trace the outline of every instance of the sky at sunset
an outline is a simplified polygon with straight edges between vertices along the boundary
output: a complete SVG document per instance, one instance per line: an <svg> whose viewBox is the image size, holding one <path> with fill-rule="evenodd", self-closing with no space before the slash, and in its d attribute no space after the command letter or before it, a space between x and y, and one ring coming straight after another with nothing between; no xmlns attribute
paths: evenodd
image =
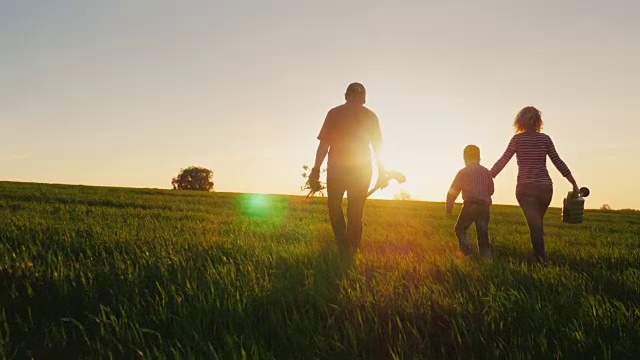
<svg viewBox="0 0 640 360"><path fill-rule="evenodd" d="M171 178L190 164L213 169L215 191L300 194L302 165L313 165L318 133L328 109L341 104L347 84L359 80L368 90L367 106L378 114L385 142L386 167L406 173L407 181L403 186L394 185L375 196L388 199L401 190L421 200L442 201L456 172L463 166L462 149L470 143L480 146L483 164L489 168L499 158L513 134L512 119L523 106L534 105L542 111L545 133L549 134L580 185L592 189L586 207L640 208L640 161L640 3L632 1L333 1L253 1L231 0L195 1L0 1L0 180L132 187L171 188ZM495 204L515 204L516 165L515 157L496 179ZM555 188L552 206L559 206L571 186L548 161Z"/></svg>

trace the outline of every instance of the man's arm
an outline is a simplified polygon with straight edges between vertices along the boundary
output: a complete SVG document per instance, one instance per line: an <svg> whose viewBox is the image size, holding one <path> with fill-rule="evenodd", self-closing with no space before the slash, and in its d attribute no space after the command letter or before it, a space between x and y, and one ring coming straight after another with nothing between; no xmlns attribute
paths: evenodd
<svg viewBox="0 0 640 360"><path fill-rule="evenodd" d="M314 165L308 178L313 181L318 181L320 174L320 169L323 162L327 155L330 146L330 142L332 130L332 111L329 111L326 116L319 134L317 138L320 142L317 149L316 154Z"/></svg>
<svg viewBox="0 0 640 360"><path fill-rule="evenodd" d="M381 140L380 142L376 142L372 143L372 147L374 152L374 156L379 173L382 174L385 172L384 164L382 160L382 149L383 145Z"/></svg>
<svg viewBox="0 0 640 360"><path fill-rule="evenodd" d="M372 111L373 122L373 126L371 129L371 143L374 154L375 159L379 174L381 175L385 173L385 169L382 157L383 140L378 117Z"/></svg>
<svg viewBox="0 0 640 360"><path fill-rule="evenodd" d="M315 161L314 166L311 172L310 178L313 180L318 180L319 176L320 168L326 157L329 149L329 144L325 141L321 140L318 146L316 153ZM315 179L311 176L315 175Z"/></svg>

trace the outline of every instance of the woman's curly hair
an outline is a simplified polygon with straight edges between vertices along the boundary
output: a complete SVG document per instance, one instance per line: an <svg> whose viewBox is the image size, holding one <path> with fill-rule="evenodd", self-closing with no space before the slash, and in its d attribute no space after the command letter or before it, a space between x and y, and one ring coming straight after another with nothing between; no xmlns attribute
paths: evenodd
<svg viewBox="0 0 640 360"><path fill-rule="evenodd" d="M514 120L514 126L517 133L530 132L540 132L542 128L543 122L541 116L541 112L536 108L532 106L527 106L518 112Z"/></svg>

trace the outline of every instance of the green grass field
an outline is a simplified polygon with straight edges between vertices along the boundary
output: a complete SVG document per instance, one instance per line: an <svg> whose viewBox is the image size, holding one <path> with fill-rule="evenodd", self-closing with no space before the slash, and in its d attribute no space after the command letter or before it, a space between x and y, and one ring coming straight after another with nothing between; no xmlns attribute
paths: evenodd
<svg viewBox="0 0 640 360"><path fill-rule="evenodd" d="M549 263L541 266L532 262L528 230L518 207L493 206L490 233L495 255L493 261L460 258L452 229L456 218L446 218L443 203L369 200L366 206L363 248L353 257L339 253L331 234L323 198L304 202L301 197L72 186L0 182L0 358L73 358L316 359L450 359L631 359L640 357L640 212L588 211L583 225L562 224L559 209L551 208L546 216L546 239Z"/></svg>

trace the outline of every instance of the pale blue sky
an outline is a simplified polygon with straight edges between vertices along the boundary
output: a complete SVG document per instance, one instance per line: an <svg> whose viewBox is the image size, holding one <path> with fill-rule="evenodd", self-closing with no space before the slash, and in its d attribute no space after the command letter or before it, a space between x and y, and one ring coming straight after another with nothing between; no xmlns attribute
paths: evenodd
<svg viewBox="0 0 640 360"><path fill-rule="evenodd" d="M368 106L378 113L386 143L387 166L405 172L408 179L404 189L425 200L442 201L455 172L463 165L460 154L466 143L480 145L484 164L489 168L502 153L512 133L512 118L522 106L533 105L542 109L546 131L580 183L593 189L586 206L640 207L640 197L635 189L640 172L637 143L640 84L640 6L631 1L461 1L457 2L323 1L0 1L0 180L166 188L182 166L199 165L214 169L216 191L280 193L299 193L301 165L312 163L317 142L315 138L328 109L341 103L348 82L362 81L369 91ZM497 179L494 202L515 204L515 158ZM554 168L549 168L557 187L553 205L558 206L570 187ZM393 187L380 196L391 196L402 188Z"/></svg>

